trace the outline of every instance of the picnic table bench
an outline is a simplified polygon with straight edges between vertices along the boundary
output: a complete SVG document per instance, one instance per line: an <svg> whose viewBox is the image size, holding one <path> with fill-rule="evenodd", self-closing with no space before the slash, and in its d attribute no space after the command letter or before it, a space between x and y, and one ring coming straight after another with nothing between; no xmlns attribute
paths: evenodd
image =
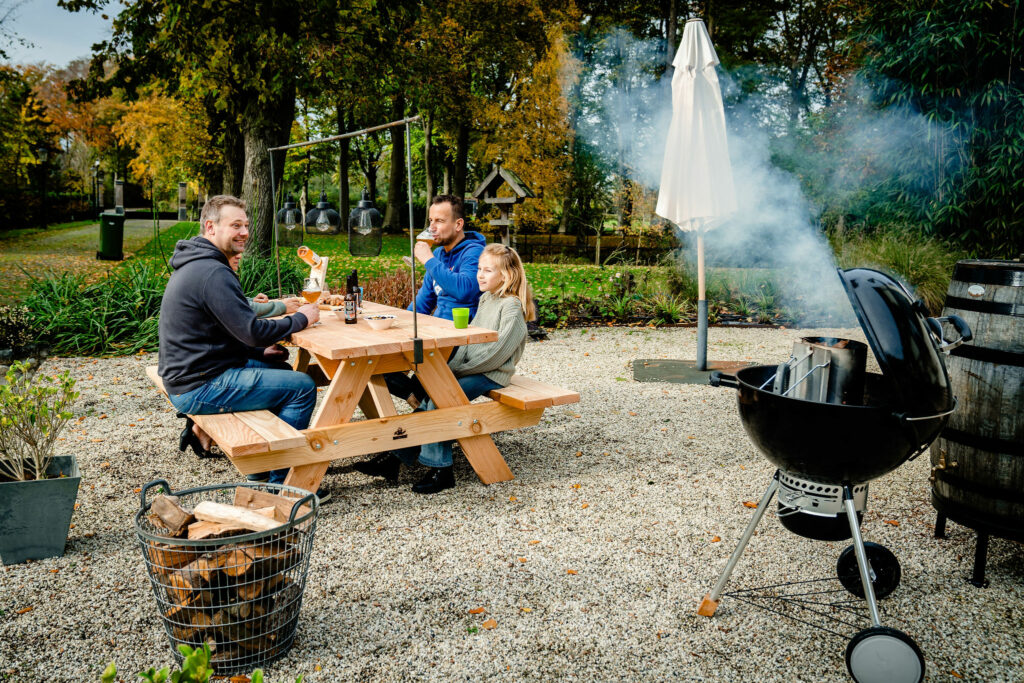
<svg viewBox="0 0 1024 683"><path fill-rule="evenodd" d="M190 416L215 442L239 471L246 475L285 467L292 468L285 483L315 492L331 461L455 438L483 484L509 480L514 477L489 434L538 424L545 408L579 402L579 393L517 375L508 386L488 393L490 400L470 404L446 362L456 346L495 341L498 333L480 327L454 328L453 322L420 314L418 322L419 337L424 341L423 362L415 367L418 378L438 408L399 416L384 380L385 373L414 370L411 312L364 301L364 313L390 313L397 316L396 324L386 330L372 330L362 318L356 325L346 325L326 310L319 325L292 334L292 343L299 347L292 368L308 372L328 387L308 429L298 431L267 410ZM155 365L146 369L147 375L162 392L164 387ZM357 405L368 419L351 421Z"/></svg>

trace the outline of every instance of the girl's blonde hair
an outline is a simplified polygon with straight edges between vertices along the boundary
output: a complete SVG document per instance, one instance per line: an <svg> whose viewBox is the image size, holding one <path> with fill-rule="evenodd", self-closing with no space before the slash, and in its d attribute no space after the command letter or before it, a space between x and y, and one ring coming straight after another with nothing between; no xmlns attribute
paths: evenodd
<svg viewBox="0 0 1024 683"><path fill-rule="evenodd" d="M493 243L486 246L482 253L494 259L496 265L503 278L503 282L497 293L498 297L515 296L520 300L523 309L524 317L527 321L533 320L536 316L535 308L532 293L520 258L515 249L501 244Z"/></svg>

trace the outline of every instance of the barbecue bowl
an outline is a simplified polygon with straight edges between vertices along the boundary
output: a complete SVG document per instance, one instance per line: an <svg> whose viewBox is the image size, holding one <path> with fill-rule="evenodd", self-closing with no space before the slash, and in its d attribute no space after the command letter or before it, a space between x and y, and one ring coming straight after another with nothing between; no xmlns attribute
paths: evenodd
<svg viewBox="0 0 1024 683"><path fill-rule="evenodd" d="M391 314L370 314L363 317L374 330L383 330L391 327L396 320L396 316Z"/></svg>
<svg viewBox="0 0 1024 683"><path fill-rule="evenodd" d="M845 405L810 401L782 396L760 388L778 370L776 365L762 365L742 369L735 376L721 375L716 378L718 385L737 388L740 420L756 447L776 466L797 476L823 483L860 484L879 477L895 469L934 440L948 419L947 415L912 418L897 409L883 377L872 373L866 375L865 405Z"/></svg>

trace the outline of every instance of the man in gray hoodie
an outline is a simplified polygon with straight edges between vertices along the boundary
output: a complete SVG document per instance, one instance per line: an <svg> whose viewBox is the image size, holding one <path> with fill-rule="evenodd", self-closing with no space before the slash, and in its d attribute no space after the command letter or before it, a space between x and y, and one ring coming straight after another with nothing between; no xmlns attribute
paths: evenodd
<svg viewBox="0 0 1024 683"><path fill-rule="evenodd" d="M243 294L237 275L230 266L230 259L244 251L249 234L244 200L221 194L210 199L202 209L200 235L177 243L170 264L174 269L163 296L159 324L159 372L171 402L180 412L193 415L268 409L296 429L307 428L315 404L317 387L308 375L294 371L286 364L287 351L275 343L319 320L318 305L304 304L292 315L273 320L258 318ZM190 442L197 451L210 449L209 437L196 427L193 434L183 434L183 443ZM266 474L271 483L282 483L287 473L287 468Z"/></svg>

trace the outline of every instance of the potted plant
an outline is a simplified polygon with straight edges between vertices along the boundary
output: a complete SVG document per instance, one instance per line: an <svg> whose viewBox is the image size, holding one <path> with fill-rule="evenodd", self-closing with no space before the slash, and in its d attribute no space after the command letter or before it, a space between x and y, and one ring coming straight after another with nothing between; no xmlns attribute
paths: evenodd
<svg viewBox="0 0 1024 683"><path fill-rule="evenodd" d="M60 433L72 416L69 408L79 394L73 390L75 382L67 371L56 377L47 376L25 363L14 361L0 385L0 558L4 565L62 555L81 476L74 456L54 456L54 448Z"/></svg>

